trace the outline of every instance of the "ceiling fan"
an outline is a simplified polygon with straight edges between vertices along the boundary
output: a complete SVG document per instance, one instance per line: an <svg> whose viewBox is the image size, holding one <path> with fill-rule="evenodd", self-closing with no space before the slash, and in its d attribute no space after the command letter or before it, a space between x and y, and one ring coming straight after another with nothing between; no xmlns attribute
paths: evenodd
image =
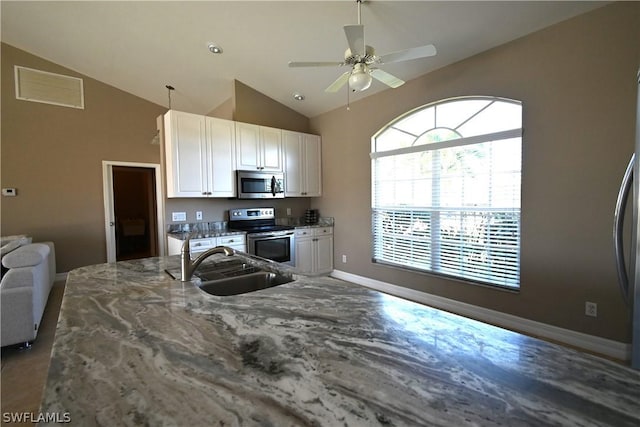
<svg viewBox="0 0 640 427"><path fill-rule="evenodd" d="M361 4L363 0L356 0L358 9L358 25L345 25L344 29L349 48L345 52L344 62L289 62L289 67L351 66L351 70L344 73L325 89L326 92L337 92L342 86L348 82L350 88L354 91L363 91L370 87L373 78L393 88L401 86L404 81L382 70L377 66L389 63L398 62L433 56L436 54L436 49L432 44L399 51L380 56L376 55L374 48L365 44L364 27L361 23Z"/></svg>

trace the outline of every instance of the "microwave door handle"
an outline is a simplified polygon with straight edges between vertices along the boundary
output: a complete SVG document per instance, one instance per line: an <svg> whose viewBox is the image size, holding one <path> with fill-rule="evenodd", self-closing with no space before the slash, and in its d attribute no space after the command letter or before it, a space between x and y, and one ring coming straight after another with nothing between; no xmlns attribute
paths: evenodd
<svg viewBox="0 0 640 427"><path fill-rule="evenodd" d="M276 180L275 176L272 176L271 183L271 190L272 196L274 196L275 198L276 192Z"/></svg>

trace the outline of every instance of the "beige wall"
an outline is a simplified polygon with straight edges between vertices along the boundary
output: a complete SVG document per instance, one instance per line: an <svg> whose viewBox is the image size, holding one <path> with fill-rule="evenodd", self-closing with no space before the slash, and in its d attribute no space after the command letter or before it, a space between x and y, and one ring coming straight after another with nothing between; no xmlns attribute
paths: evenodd
<svg viewBox="0 0 640 427"><path fill-rule="evenodd" d="M16 187L19 195L13 198L3 197L1 201L1 235L28 234L38 241L51 240L56 244L58 272L65 272L77 267L106 261L106 250L102 182L102 160L156 163L160 161L159 146L150 144L156 130L156 116L164 112L165 108L54 64L3 43L1 47L2 72L1 89L2 124L1 135L1 179L3 187ZM41 70L84 78L85 109L81 110L19 100L15 100L14 77L14 64Z"/></svg>
<svg viewBox="0 0 640 427"><path fill-rule="evenodd" d="M309 118L279 103L239 81L234 80L234 106L233 119L241 122L250 123L301 132L309 132Z"/></svg>
<svg viewBox="0 0 640 427"><path fill-rule="evenodd" d="M227 120L233 120L233 98L230 98L208 113L207 116L219 118Z"/></svg>
<svg viewBox="0 0 640 427"><path fill-rule="evenodd" d="M324 197L312 202L312 206L335 217L335 264L337 269L574 330L625 342L630 342L629 319L617 287L611 240L612 214L621 177L633 149L636 87L635 78L640 62L640 2L624 2L607 6L426 75L394 90L388 90L352 104L349 112L342 108L312 119L311 128L323 136ZM492 95L522 100L524 109L522 213L521 291L513 293L375 265L371 261L370 202L370 137L391 120L411 109L438 100L463 95ZM598 318L584 316L585 300L598 303ZM348 264L341 263L341 254L347 254Z"/></svg>

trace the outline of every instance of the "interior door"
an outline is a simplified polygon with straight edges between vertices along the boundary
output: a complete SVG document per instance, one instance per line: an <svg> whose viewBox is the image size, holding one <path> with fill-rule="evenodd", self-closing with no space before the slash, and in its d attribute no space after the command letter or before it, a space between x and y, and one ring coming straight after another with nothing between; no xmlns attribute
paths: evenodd
<svg viewBox="0 0 640 427"><path fill-rule="evenodd" d="M161 193L160 170L160 165L118 162L103 162L103 179L105 214L105 223L107 262L114 262L122 260L164 255L165 251L164 238L164 206Z"/></svg>

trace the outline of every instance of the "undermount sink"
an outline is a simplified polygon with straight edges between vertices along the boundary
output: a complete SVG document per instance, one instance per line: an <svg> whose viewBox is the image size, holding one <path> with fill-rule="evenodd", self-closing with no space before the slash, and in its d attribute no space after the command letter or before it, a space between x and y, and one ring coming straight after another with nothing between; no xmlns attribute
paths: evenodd
<svg viewBox="0 0 640 427"><path fill-rule="evenodd" d="M200 279L201 283L197 285L203 291L215 296L227 296L243 294L292 282L292 278L286 275L263 270L260 268L249 264L242 260L233 259L228 261L224 261L214 264L203 265L199 266L193 274ZM174 278L179 278L180 274L179 271L166 271Z"/></svg>
<svg viewBox="0 0 640 427"><path fill-rule="evenodd" d="M293 279L285 275L280 274L267 271L257 270L257 271L245 274L205 281L203 280L199 287L203 291L216 296L227 296L247 293L288 283L293 281Z"/></svg>
<svg viewBox="0 0 640 427"><path fill-rule="evenodd" d="M223 263L199 267L194 273L195 276L200 278L203 282L208 281L213 281L221 279L249 274L262 271L258 268L240 261L229 261Z"/></svg>

